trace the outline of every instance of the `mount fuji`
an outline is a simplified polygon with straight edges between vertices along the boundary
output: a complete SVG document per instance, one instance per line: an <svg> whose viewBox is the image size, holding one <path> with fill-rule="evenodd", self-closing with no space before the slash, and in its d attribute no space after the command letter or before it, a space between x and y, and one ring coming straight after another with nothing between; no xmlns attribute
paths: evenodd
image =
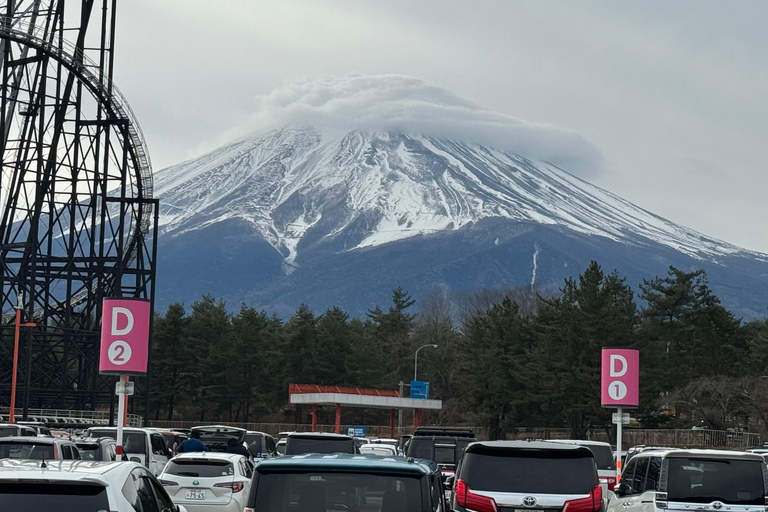
<svg viewBox="0 0 768 512"><path fill-rule="evenodd" d="M568 170L584 175L601 164L595 150L573 133L525 123L484 109L428 83L405 77L350 76L303 84L272 94L261 110L280 127L261 129L195 159L159 171L154 177L160 207L158 303L160 307L179 300L189 304L205 293L226 299L231 308L242 302L288 317L303 301L318 312L336 304L356 316L378 304L387 305L392 289L400 285L418 299L433 290L461 290L532 285L545 289L559 287L565 277L578 275L594 259L607 271L617 269L632 286L666 272L670 264L686 270L705 268L711 285L726 307L747 318L762 316L768 303L768 256L722 242L661 218L591 184Z"/></svg>

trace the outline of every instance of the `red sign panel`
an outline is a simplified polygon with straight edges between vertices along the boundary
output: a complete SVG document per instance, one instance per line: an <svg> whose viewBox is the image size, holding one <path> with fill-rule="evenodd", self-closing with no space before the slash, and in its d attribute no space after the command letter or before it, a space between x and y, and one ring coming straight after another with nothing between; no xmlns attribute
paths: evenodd
<svg viewBox="0 0 768 512"><path fill-rule="evenodd" d="M637 407L639 403L639 353L638 349L614 348L602 348L601 395L602 407Z"/></svg>
<svg viewBox="0 0 768 512"><path fill-rule="evenodd" d="M146 374L147 370L149 338L149 330L151 309L149 300L124 298L104 299L102 317L100 362L99 369L100 373L123 374Z"/></svg>

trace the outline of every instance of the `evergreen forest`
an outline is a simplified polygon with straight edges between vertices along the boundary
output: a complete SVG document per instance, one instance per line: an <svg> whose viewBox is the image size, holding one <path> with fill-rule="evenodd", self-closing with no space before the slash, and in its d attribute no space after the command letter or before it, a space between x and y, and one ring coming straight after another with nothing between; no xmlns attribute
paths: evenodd
<svg viewBox="0 0 768 512"><path fill-rule="evenodd" d="M589 430L611 428L611 411L600 406L600 362L602 346L639 348L641 369L640 408L632 413L639 426L647 428L690 428L694 426L764 432L768 417L768 320L744 322L724 307L708 285L705 271L684 271L670 266L667 274L640 283L638 295L617 272L607 273L594 261L576 279L567 279L555 293L542 293L526 288L433 294L416 303L404 289L393 289L391 304L371 308L365 318L352 318L338 306L319 313L302 304L287 321L244 305L234 315L223 301L205 295L187 309L177 302L154 321L151 360L152 384L151 419L167 421L308 423L309 411L288 404L288 383L397 389L399 382L413 379L415 349L429 343L439 346L419 351L418 378L430 382L430 398L443 399L443 410L426 418L430 424L475 426L487 429L490 438L502 438L516 427L568 428L573 438L584 438ZM388 425L388 413L350 409L343 420L348 423ZM330 409L325 420L332 424Z"/></svg>

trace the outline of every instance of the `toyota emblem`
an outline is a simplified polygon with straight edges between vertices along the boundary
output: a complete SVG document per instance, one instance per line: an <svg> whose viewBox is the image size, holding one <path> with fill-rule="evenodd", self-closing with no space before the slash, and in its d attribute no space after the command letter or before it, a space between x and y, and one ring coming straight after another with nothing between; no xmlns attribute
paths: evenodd
<svg viewBox="0 0 768 512"><path fill-rule="evenodd" d="M723 503L718 501L714 501L712 505L714 509L719 510L723 507Z"/></svg>
<svg viewBox="0 0 768 512"><path fill-rule="evenodd" d="M199 481L197 480L195 480L192 482L195 486L199 485Z"/></svg>
<svg viewBox="0 0 768 512"><path fill-rule="evenodd" d="M523 498L523 505L527 507L532 507L536 506L537 502L536 498L532 496L527 496Z"/></svg>

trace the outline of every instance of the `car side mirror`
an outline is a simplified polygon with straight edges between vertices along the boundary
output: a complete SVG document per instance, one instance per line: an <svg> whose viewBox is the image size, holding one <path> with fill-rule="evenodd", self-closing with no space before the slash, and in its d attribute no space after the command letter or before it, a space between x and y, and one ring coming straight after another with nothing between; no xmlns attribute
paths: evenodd
<svg viewBox="0 0 768 512"><path fill-rule="evenodd" d="M131 456L130 461L135 462L141 463L141 459L138 457L132 457Z"/></svg>
<svg viewBox="0 0 768 512"><path fill-rule="evenodd" d="M453 489L455 479L455 475L450 475L446 480L446 484L445 482L446 488L447 488L451 490Z"/></svg>

